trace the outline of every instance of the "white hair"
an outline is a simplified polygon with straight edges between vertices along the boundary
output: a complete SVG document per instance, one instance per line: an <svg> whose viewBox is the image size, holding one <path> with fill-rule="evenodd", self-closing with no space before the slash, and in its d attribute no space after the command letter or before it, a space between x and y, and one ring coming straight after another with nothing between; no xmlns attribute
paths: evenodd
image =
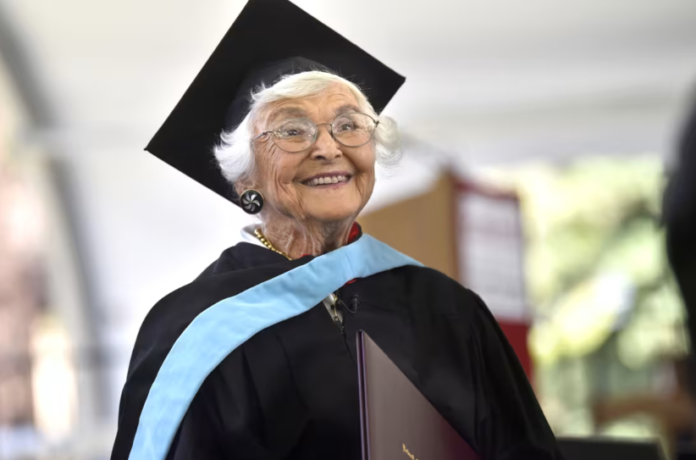
<svg viewBox="0 0 696 460"><path fill-rule="evenodd" d="M401 156L397 126L393 119L383 116L378 116L362 91L352 82L331 73L320 71L309 71L286 76L271 87L262 86L251 95L251 107L249 112L238 126L221 134L219 143L213 150L224 178L232 183L249 177L254 173L255 161L252 146L252 137L254 133L254 119L268 104L282 100L315 96L336 84L343 84L353 93L361 111L379 120L374 137L376 162L381 166L388 167L397 164Z"/></svg>

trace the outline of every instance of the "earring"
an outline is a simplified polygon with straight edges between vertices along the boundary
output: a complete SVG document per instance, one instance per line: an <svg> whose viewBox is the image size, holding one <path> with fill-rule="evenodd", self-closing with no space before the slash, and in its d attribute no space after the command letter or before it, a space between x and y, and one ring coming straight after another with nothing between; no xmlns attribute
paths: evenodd
<svg viewBox="0 0 696 460"><path fill-rule="evenodd" d="M264 199L260 192L251 189L244 191L241 195L240 200L241 206L244 211L249 214L255 214L259 213L262 209L264 204Z"/></svg>

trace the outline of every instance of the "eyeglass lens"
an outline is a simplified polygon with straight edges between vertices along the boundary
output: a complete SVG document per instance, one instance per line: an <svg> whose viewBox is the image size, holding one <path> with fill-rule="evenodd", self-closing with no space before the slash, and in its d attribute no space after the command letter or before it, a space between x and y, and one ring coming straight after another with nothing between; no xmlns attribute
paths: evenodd
<svg viewBox="0 0 696 460"><path fill-rule="evenodd" d="M370 116L360 113L347 113L337 117L330 126L335 140L348 147L356 147L364 145L371 140L377 124ZM310 147L317 139L318 128L311 120L304 118L293 118L283 122L273 131L274 141L279 148L288 152L300 152Z"/></svg>

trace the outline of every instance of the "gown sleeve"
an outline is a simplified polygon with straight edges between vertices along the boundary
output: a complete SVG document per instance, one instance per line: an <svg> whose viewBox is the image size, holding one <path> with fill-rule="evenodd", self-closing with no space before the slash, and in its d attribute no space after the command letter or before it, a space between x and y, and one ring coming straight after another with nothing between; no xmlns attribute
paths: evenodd
<svg viewBox="0 0 696 460"><path fill-rule="evenodd" d="M242 350L236 350L207 378L189 407L169 450L167 460L212 460L245 459L252 460L268 458L269 454L259 443L259 431L263 423L254 386L250 376L246 369L246 359Z"/></svg>
<svg viewBox="0 0 696 460"><path fill-rule="evenodd" d="M193 401L182 422L169 450L167 460L191 460L195 459L222 460L226 458L219 442L220 427L214 421L210 397L201 391Z"/></svg>
<svg viewBox="0 0 696 460"><path fill-rule="evenodd" d="M478 306L468 325L469 333L461 336L470 343L461 345L468 348L474 389L476 396L476 441L483 459L514 460L549 459L558 460L563 458L557 446L556 441L520 363L495 319L479 297L472 293L475 298L475 302Z"/></svg>

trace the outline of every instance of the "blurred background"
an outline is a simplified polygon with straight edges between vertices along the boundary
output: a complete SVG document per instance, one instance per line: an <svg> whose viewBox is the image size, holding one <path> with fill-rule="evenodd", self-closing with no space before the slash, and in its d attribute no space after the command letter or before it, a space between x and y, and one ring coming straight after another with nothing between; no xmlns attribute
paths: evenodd
<svg viewBox="0 0 696 460"><path fill-rule="evenodd" d="M380 173L377 189L361 220L366 230L416 258L449 274L481 294L495 314L526 369L553 430L560 436L607 436L659 439L671 453L696 427L682 371L689 346L685 329L685 311L666 259L660 213L667 172L674 166L674 148L696 81L696 3L692 0L594 0L561 2L549 0L432 0L427 2L296 0L297 4L407 77L407 82L384 112L398 120L404 136L404 159L398 168ZM190 281L227 247L240 241L239 229L253 220L239 209L142 151L245 4L242 0L0 0L0 459L107 459L116 427L119 398L136 332L149 308L165 294Z"/></svg>

